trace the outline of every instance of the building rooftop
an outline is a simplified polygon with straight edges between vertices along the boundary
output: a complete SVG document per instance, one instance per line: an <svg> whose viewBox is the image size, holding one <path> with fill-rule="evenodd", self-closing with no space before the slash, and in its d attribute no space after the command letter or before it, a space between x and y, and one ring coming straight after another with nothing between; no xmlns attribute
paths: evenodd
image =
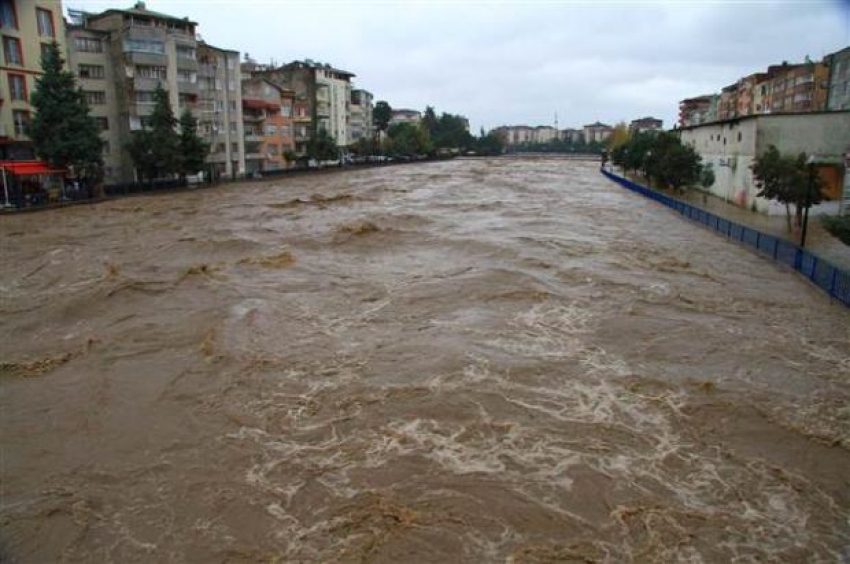
<svg viewBox="0 0 850 564"><path fill-rule="evenodd" d="M833 110L831 111L813 111L791 112L781 112L765 114L753 114L708 122L704 122L697 124L685 126L680 126L678 130L690 130L707 126L715 126L757 119L768 119L781 118L791 116L814 116L828 114L850 114L850 110Z"/></svg>
<svg viewBox="0 0 850 564"><path fill-rule="evenodd" d="M88 19L98 19L113 14L128 14L134 16L163 20L182 24L197 25L197 22L191 21L187 17L182 18L146 9L144 1L138 1L132 8L124 9L109 9L99 14L87 14Z"/></svg>

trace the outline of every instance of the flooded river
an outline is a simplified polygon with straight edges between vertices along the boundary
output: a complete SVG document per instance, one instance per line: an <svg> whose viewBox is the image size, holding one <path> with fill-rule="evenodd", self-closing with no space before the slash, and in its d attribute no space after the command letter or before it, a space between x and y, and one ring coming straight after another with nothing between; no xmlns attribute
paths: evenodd
<svg viewBox="0 0 850 564"><path fill-rule="evenodd" d="M2 562L706 562L836 562L850 555L850 314L802 278L603 179L593 164L546 159L444 162L290 178L0 218L3 266L0 273L2 488L0 551Z"/></svg>

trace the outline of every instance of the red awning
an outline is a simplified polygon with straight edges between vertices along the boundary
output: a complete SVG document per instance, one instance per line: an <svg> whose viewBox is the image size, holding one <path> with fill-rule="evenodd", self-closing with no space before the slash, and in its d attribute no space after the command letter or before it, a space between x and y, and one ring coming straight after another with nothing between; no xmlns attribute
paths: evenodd
<svg viewBox="0 0 850 564"><path fill-rule="evenodd" d="M67 171L63 168L52 168L46 163L39 161L0 161L0 169L3 169L6 173L10 173L17 176L50 174L65 174Z"/></svg>

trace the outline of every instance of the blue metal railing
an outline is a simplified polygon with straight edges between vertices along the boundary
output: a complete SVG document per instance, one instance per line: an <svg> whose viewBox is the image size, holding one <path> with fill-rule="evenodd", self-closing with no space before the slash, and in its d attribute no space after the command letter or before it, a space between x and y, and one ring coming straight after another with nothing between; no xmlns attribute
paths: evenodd
<svg viewBox="0 0 850 564"><path fill-rule="evenodd" d="M689 219L701 223L731 239L738 241L754 249L761 254L790 267L799 272L817 286L844 305L850 307L850 274L796 244L731 221L633 182L607 171L601 170L606 177L628 189L670 207Z"/></svg>

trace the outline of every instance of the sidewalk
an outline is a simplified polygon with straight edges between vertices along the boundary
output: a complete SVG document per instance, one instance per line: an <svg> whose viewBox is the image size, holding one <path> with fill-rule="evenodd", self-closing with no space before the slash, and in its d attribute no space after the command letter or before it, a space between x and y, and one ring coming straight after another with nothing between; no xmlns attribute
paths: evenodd
<svg viewBox="0 0 850 564"><path fill-rule="evenodd" d="M677 194L672 191L655 189L660 193L703 209L721 217L798 244L800 236L799 232L790 233L787 228L787 220L785 215L771 216L750 211L728 202L717 196L694 189L688 189L682 194ZM810 216L808 224L806 248L839 268L850 271L850 246L845 244L825 230L819 216ZM644 178L631 174L627 178L644 186L648 186Z"/></svg>

